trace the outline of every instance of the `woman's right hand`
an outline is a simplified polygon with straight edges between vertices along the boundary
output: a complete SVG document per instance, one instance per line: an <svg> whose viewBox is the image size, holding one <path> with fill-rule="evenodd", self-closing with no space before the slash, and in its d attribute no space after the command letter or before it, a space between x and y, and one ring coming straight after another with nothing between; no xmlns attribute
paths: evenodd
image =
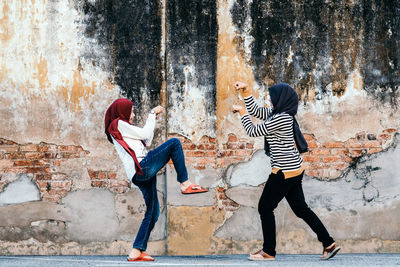
<svg viewBox="0 0 400 267"><path fill-rule="evenodd" d="M163 107L159 105L159 106L156 107L152 109L155 113L157 115L161 113L163 113Z"/></svg>
<svg viewBox="0 0 400 267"><path fill-rule="evenodd" d="M248 89L248 85L246 83L238 81L236 81L234 85L235 89L238 90L243 90Z"/></svg>
<svg viewBox="0 0 400 267"><path fill-rule="evenodd" d="M242 96L247 96L251 94L251 91L249 87L246 83L238 81L236 81L234 85L235 90L237 91L241 91Z"/></svg>

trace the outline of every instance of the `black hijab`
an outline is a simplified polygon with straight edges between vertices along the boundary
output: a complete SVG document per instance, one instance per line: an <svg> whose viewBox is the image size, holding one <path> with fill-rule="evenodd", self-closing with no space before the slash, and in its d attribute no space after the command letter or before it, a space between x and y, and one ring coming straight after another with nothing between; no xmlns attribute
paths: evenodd
<svg viewBox="0 0 400 267"><path fill-rule="evenodd" d="M293 117L293 127L294 137L297 148L300 153L308 152L308 145L303 135L300 130L298 123L294 116L297 114L298 104L298 96L292 87L285 83L279 83L268 88L271 100L274 107L268 118L276 114L285 112ZM264 137L264 145L265 153L270 157L270 148L266 137Z"/></svg>

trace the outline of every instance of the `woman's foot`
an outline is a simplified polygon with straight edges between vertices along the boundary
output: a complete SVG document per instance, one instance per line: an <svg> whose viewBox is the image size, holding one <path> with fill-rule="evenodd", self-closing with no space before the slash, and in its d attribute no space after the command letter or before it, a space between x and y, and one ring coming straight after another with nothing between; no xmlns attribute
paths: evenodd
<svg viewBox="0 0 400 267"><path fill-rule="evenodd" d="M267 261L275 260L275 256L272 256L266 253L262 250L260 250L254 253L249 255L248 260L255 261L262 261L269 260Z"/></svg>
<svg viewBox="0 0 400 267"><path fill-rule="evenodd" d="M127 258L127 261L154 261L154 258L153 258L146 253L134 248L133 248L131 252Z"/></svg>
<svg viewBox="0 0 400 267"><path fill-rule="evenodd" d="M129 252L128 258L132 258L133 259L139 257L142 252L143 251L138 250L140 249L133 248L130 253Z"/></svg>
<svg viewBox="0 0 400 267"><path fill-rule="evenodd" d="M180 187L182 195L183 194L192 194L199 193L208 192L208 189L206 189L201 186L191 182L192 181L186 180L188 181L183 182Z"/></svg>
<svg viewBox="0 0 400 267"><path fill-rule="evenodd" d="M330 258L334 257L341 248L338 246L337 246L335 242L329 246L325 248L324 247L323 253L321 257L321 259L326 260L330 259Z"/></svg>

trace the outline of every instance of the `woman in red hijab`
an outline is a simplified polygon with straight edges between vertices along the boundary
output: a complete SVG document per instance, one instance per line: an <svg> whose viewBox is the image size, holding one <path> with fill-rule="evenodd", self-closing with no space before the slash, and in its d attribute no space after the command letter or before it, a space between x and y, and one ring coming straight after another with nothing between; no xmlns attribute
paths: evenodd
<svg viewBox="0 0 400 267"><path fill-rule="evenodd" d="M133 104L129 99L116 99L108 109L105 116L105 132L109 141L113 144L124 166L128 179L132 181L142 192L146 205L146 212L133 245L133 249L128 257L128 261L152 261L155 259L145 253L150 234L159 216L159 203L157 195L156 182L156 178L157 172L167 164L172 159L177 175L177 180L180 184L182 194L190 194L206 192L209 191L200 186L189 181L183 153L182 146L179 139L173 138L151 151L147 151L146 147L150 146L153 138L157 115L163 112L163 108L160 105L152 109L143 128L133 125L132 122L135 115Z"/></svg>

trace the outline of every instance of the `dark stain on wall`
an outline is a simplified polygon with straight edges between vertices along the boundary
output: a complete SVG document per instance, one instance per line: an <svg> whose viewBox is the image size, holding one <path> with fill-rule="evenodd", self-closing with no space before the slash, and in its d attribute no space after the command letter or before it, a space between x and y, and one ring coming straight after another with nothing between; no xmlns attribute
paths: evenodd
<svg viewBox="0 0 400 267"><path fill-rule="evenodd" d="M167 57L167 92L178 91L179 99L168 99L169 107L178 101L182 101L184 98L183 92L186 84L185 77L185 68L189 66L193 66L195 70L195 77L191 77L190 81L192 85L206 88L205 97L207 101L206 111L213 117L216 111L216 73L218 29L217 24L217 6L216 1L208 0L168 0L166 13L167 45L166 49Z"/></svg>
<svg viewBox="0 0 400 267"><path fill-rule="evenodd" d="M253 0L250 9L250 15L246 11L246 1L237 0L231 9L232 19L239 35L245 34L244 25L246 16L250 16L252 23L250 33L254 40L251 50L252 63L255 68L255 78L259 84L265 84L265 80L270 79L276 82L284 81L294 86L300 95L304 95L306 102L310 89L317 88L316 98L321 99L327 94L341 96L345 91L348 79L352 79L352 73L355 69L359 69L364 79L364 89L370 94L384 102L394 103L395 96L398 92L400 74L398 62L400 57L399 37L400 25L400 5L399 1L381 0L370 1L364 0L351 1L343 0L325 2L321 0L307 1L286 1L275 0L271 1Z"/></svg>
<svg viewBox="0 0 400 267"><path fill-rule="evenodd" d="M363 10L362 15L365 22L363 37L363 70L365 90L379 99L384 102L389 102L395 106L395 100L399 93L400 81L400 68L399 64L400 58L400 2L391 0L369 1L365 0L363 3Z"/></svg>
<svg viewBox="0 0 400 267"><path fill-rule="evenodd" d="M102 45L105 52L109 56L112 63L111 70L115 83L120 86L122 95L130 99L134 102L136 110L147 110L155 106L160 104L160 95L162 83L162 62L160 57L161 45L161 7L158 0L104 0L90 1L86 0L77 3L77 8L84 11L85 17L84 22L86 25L85 34L90 38L95 38L100 45ZM144 112L137 112L138 119L144 119L140 116L145 116ZM92 58L95 64L98 59ZM90 48L88 54L90 58Z"/></svg>

